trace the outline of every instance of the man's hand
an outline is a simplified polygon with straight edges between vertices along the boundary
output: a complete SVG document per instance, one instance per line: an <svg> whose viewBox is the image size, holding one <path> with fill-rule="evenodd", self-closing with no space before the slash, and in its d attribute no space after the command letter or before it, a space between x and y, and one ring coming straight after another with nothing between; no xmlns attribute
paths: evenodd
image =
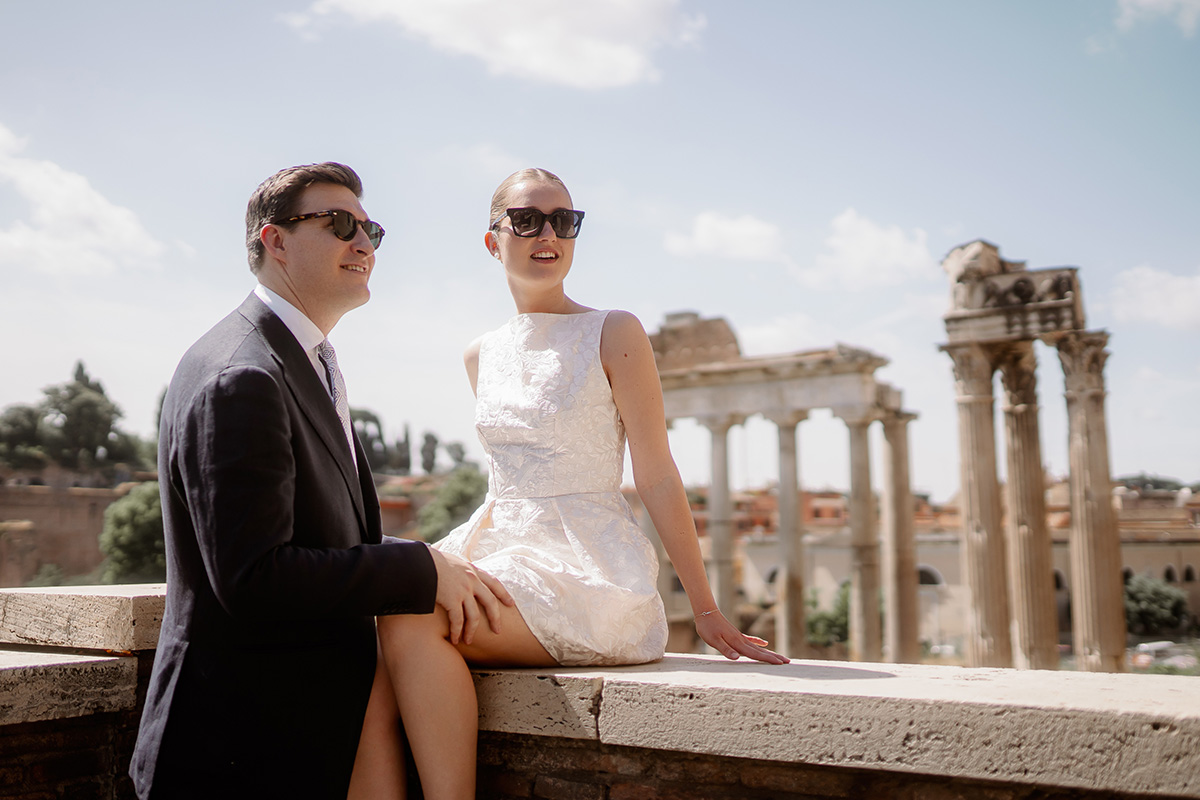
<svg viewBox="0 0 1200 800"><path fill-rule="evenodd" d="M452 644L470 644L481 620L480 605L487 617L491 630L498 634L500 630L500 604L512 606L515 601L499 580L460 557L431 548L437 575L437 590L435 602L446 610L449 620L449 639Z"/></svg>

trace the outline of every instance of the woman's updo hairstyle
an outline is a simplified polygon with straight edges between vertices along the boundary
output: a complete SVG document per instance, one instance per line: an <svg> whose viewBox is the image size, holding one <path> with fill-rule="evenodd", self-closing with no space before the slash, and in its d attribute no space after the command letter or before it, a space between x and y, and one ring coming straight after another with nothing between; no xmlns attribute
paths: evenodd
<svg viewBox="0 0 1200 800"><path fill-rule="evenodd" d="M509 206L509 197L514 186L524 182L541 181L553 183L561 187L570 200L570 192L560 178L547 170L539 168L527 168L518 171L507 177L498 187L493 195L491 203L490 214L488 219L489 225L495 220L505 215L506 210Z"/></svg>

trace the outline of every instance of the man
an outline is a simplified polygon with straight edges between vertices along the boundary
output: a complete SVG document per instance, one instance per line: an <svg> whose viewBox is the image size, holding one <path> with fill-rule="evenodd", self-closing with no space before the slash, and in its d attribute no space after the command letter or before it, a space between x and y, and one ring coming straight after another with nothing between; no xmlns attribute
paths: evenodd
<svg viewBox="0 0 1200 800"><path fill-rule="evenodd" d="M484 615L495 625L500 603L512 601L496 580L421 543L382 538L379 507L366 457L349 424L344 382L326 338L343 314L369 300L368 284L383 231L360 206L361 182L352 169L337 163L287 168L263 182L251 197L246 214L248 259L259 284L241 306L204 335L183 357L163 402L158 460L168 561L166 610L130 773L141 798L345 798L376 664L375 615L430 612L441 604L468 640Z"/></svg>

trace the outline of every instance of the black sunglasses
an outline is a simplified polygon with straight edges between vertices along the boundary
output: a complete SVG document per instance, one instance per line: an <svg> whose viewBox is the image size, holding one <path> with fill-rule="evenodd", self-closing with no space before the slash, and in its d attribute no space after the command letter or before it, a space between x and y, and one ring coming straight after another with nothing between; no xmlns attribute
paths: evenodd
<svg viewBox="0 0 1200 800"><path fill-rule="evenodd" d="M374 248L378 248L385 232L382 226L372 220L360 221L349 211L338 209L310 213L294 216L276 223L281 224L292 223L315 218L332 217L332 233L343 241L352 241L355 237L360 225Z"/></svg>
<svg viewBox="0 0 1200 800"><path fill-rule="evenodd" d="M494 231L505 216L509 217L514 234L519 237L528 238L540 235L548 218L556 237L570 239L578 236L584 215L584 211L561 209L547 214L534 207L507 208L505 215L498 218L489 226Z"/></svg>

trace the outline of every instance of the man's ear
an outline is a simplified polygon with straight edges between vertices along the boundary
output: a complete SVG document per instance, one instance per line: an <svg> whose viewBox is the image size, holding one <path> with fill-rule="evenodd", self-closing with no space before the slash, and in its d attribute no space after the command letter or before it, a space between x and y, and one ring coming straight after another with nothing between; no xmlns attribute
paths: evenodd
<svg viewBox="0 0 1200 800"><path fill-rule="evenodd" d="M259 236L260 241L263 245L266 254L280 261L286 261L285 237L281 228L274 224L268 223L261 228Z"/></svg>
<svg viewBox="0 0 1200 800"><path fill-rule="evenodd" d="M497 258L500 258L500 253L498 245L498 238L494 231L489 231L484 234L484 243L491 255Z"/></svg>

